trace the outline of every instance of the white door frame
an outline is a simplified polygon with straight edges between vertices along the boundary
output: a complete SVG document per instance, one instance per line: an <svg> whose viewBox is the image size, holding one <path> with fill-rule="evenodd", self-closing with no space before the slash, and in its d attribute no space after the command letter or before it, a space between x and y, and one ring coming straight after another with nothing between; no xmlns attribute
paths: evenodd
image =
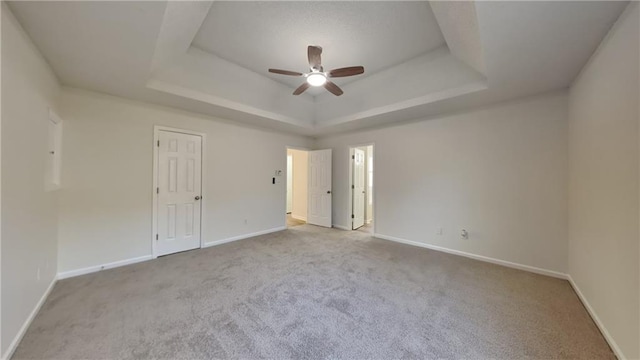
<svg viewBox="0 0 640 360"><path fill-rule="evenodd" d="M375 154L375 142L351 145L347 146L347 168L348 178L347 185L348 189L346 193L348 194L348 211L346 224L349 231L352 231L352 221L351 214L353 214L353 190L351 186L353 179L353 170L351 154L351 150L354 148L372 146L373 165L373 197L372 205L373 211L372 224L372 234L375 234L377 211L376 204L377 194L377 177L376 164L377 162ZM368 177L368 174L364 175Z"/></svg>
<svg viewBox="0 0 640 360"><path fill-rule="evenodd" d="M287 200L285 214L292 214L293 210L293 154L287 154L287 161L285 174L286 184L286 198Z"/></svg>
<svg viewBox="0 0 640 360"><path fill-rule="evenodd" d="M367 148L361 148L351 148L350 151L352 167L351 183L352 211L351 229L355 230L365 225L367 216L366 216L368 205L368 194L369 194L367 185L368 181L367 162L368 164L367 152L368 154ZM360 210L356 215L356 204L359 202L362 211L360 215ZM356 160L361 161L360 166L356 168ZM356 182L362 185L362 187L355 188ZM356 181L356 176L362 176L362 178ZM355 155L362 154L362 159ZM358 223L356 226L356 222L361 220L362 224ZM356 202L356 197L362 201ZM360 190L360 193L356 192L356 189ZM359 170L357 172L353 171L357 169Z"/></svg>
<svg viewBox="0 0 640 360"><path fill-rule="evenodd" d="M295 146L285 146L285 152L284 156L285 160L285 169L286 169L286 161L288 154L288 150L290 149L294 150L307 151L313 151L308 148ZM288 227L287 222L286 206L287 200L287 185L285 181L285 194L284 198L285 206L285 213L283 226L286 228ZM286 170L285 170L285 179L287 179L287 175ZM307 212L308 214L308 210L307 208ZM308 208L308 203L307 206Z"/></svg>
<svg viewBox="0 0 640 360"><path fill-rule="evenodd" d="M208 194L206 194L206 163L205 159L206 155L206 134L204 133L189 130L156 125L154 125L153 148L153 154L152 193L153 200L152 209L152 232L151 236L152 246L152 258L158 258L156 245L158 230L157 214L158 196L157 190L158 184L158 151L159 131L167 131L191 135L200 136L202 140L201 151L201 193L202 198L200 201L201 210L200 214L201 220L205 212L206 205L208 198ZM203 225L204 221L200 220L200 248L204 247L204 238Z"/></svg>

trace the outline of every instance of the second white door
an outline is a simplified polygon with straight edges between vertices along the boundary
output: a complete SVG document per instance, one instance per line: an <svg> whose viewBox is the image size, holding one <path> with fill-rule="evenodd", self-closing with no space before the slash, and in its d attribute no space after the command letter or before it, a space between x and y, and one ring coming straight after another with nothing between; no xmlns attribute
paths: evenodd
<svg viewBox="0 0 640 360"><path fill-rule="evenodd" d="M352 160L352 207L353 211L352 216L352 229L357 229L365 224L365 200L366 196L365 185L365 153L362 149L357 149L353 149Z"/></svg>
<svg viewBox="0 0 640 360"><path fill-rule="evenodd" d="M157 194L157 219L156 256L194 249L200 247L201 197L201 174L202 140L200 136L168 131L159 131L158 153Z"/></svg>
<svg viewBox="0 0 640 360"><path fill-rule="evenodd" d="M332 227L332 190L331 186L332 176L332 153L331 149L309 151L308 156L309 183L308 190L308 208L307 223L327 227Z"/></svg>

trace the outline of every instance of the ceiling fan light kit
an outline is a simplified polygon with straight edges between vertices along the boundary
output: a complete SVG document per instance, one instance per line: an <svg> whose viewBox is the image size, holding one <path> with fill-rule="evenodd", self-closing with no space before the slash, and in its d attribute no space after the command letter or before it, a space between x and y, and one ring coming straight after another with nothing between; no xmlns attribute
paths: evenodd
<svg viewBox="0 0 640 360"><path fill-rule="evenodd" d="M312 86L320 86L324 85L327 81L326 75L323 73L318 72L314 72L307 75L306 74L307 78L306 81Z"/></svg>
<svg viewBox="0 0 640 360"><path fill-rule="evenodd" d="M293 95L298 95L304 92L311 86L323 86L334 95L339 96L344 92L334 83L327 78L344 77L358 75L364 73L364 66L355 66L336 69L324 72L321 63L321 58L322 48L318 46L308 46L308 54L309 66L311 71L307 73L302 73L293 71L276 69L269 69L269 72L283 75L294 76L304 76L307 80L293 92Z"/></svg>

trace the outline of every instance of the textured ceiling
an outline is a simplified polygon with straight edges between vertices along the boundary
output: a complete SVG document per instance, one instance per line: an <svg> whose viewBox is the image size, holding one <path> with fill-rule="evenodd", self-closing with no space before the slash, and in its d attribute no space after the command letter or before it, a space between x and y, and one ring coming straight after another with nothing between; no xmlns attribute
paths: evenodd
<svg viewBox="0 0 640 360"><path fill-rule="evenodd" d="M483 52L480 36L479 28L475 6L474 2L466 1L439 1L431 3L431 7L438 20L439 26L446 35L445 38L451 52L478 72L486 75Z"/></svg>
<svg viewBox="0 0 640 360"><path fill-rule="evenodd" d="M320 45L323 49L322 59L325 70L362 64L367 72L361 76L336 80L337 84L343 84L408 60L446 44L428 2L241 2L215 1L191 45L229 61L293 87L297 87L301 83L301 79L267 73L268 67L304 72L308 71L307 45Z"/></svg>
<svg viewBox="0 0 640 360"><path fill-rule="evenodd" d="M175 107L212 116L278 130L314 136L396 123L568 87L628 3L619 1L484 1L457 3L399 2L259 2L130 1L10 1L9 6L64 85ZM346 92L338 98L320 88L292 97L292 89L301 79L270 75L266 70L270 67L306 71L306 47L309 43L324 46L324 69L363 64L366 68L366 75L336 81Z"/></svg>

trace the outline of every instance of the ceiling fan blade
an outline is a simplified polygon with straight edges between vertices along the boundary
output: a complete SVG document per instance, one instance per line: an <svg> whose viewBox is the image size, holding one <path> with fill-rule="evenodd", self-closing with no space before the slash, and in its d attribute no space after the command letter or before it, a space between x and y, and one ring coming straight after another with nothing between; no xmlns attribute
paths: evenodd
<svg viewBox="0 0 640 360"><path fill-rule="evenodd" d="M311 85L306 82L303 83L303 84L296 89L293 93L293 95L299 95L308 89L310 86Z"/></svg>
<svg viewBox="0 0 640 360"><path fill-rule="evenodd" d="M351 67L348 67L330 70L328 74L329 77L345 77L357 75L364 73L364 67L362 66L355 66Z"/></svg>
<svg viewBox="0 0 640 360"><path fill-rule="evenodd" d="M314 69L322 72L321 59L322 48L318 46L308 46L308 55L309 65L312 70Z"/></svg>
<svg viewBox="0 0 640 360"><path fill-rule="evenodd" d="M283 75L298 76L302 76L303 74L299 72L290 71L286 70L274 69L268 69L269 72Z"/></svg>
<svg viewBox="0 0 640 360"><path fill-rule="evenodd" d="M328 80L327 80L324 86L326 89L335 95L338 96L342 95L343 93L342 89L339 87L334 83Z"/></svg>

